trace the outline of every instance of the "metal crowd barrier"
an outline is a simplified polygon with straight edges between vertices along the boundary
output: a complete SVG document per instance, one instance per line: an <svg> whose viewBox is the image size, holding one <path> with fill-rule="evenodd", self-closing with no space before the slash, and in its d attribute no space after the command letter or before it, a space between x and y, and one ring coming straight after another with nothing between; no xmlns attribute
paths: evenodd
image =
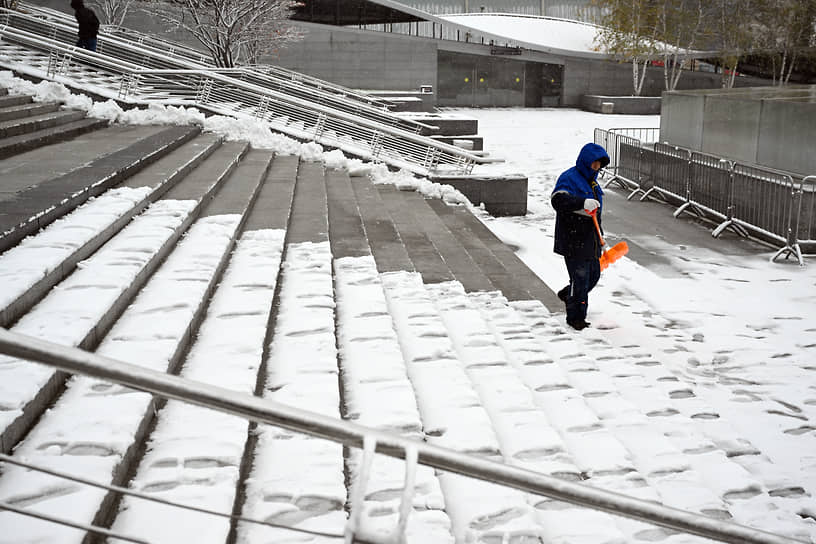
<svg viewBox="0 0 816 544"><path fill-rule="evenodd" d="M610 133L629 137L638 140L643 144L651 144L659 141L660 133L660 128L649 127L645 128L635 127L631 127L627 128L613 128L609 129Z"/></svg>
<svg viewBox="0 0 816 544"><path fill-rule="evenodd" d="M653 147L651 175L649 186L642 192L640 200L645 200L653 196L653 195L666 202L678 201L684 204L689 201L689 188L688 184L691 156L690 151L664 143L656 143Z"/></svg>
<svg viewBox="0 0 816 544"><path fill-rule="evenodd" d="M802 245L806 247L808 253L816 253L816 175L811 175L802 179L798 187L799 199L798 204L795 212L797 217L793 233L793 237L798 245Z"/></svg>
<svg viewBox="0 0 816 544"><path fill-rule="evenodd" d="M378 453L415 462L443 470L589 508L724 542L744 544L795 544L796 540L729 522L665 506L660 504L573 482L526 469L365 427L355 423L310 412L280 403L107 358L79 349L53 343L0 328L0 353L40 363L72 373L88 376L240 417L263 424L269 424L357 448L368 446Z"/></svg>
<svg viewBox="0 0 816 544"><path fill-rule="evenodd" d="M686 196L686 202L677 209L674 214L676 217L687 211L701 217L707 213L726 218L733 197L732 192L733 187L732 174L734 163L725 159L697 152L691 152L688 173L688 188Z"/></svg>
<svg viewBox="0 0 816 544"><path fill-rule="evenodd" d="M809 176L796 183L790 174L763 167L742 164L726 159L659 142L649 146L619 133L596 128L594 141L611 149L615 159L614 176L607 184L616 182L625 189L634 188L628 199L640 193L640 200L655 198L680 206L672 213L675 217L688 213L719 222L711 234L717 238L728 228L741 236L748 237L752 234L766 241L780 242L784 244L771 259L794 256L800 265L804 264L802 246L810 253L816 253L816 176Z"/></svg>

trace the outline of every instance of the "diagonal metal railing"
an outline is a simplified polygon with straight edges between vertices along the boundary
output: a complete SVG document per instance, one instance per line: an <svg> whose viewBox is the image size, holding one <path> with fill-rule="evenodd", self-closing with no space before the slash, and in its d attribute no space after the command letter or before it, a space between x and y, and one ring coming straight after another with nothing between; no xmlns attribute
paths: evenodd
<svg viewBox="0 0 816 544"><path fill-rule="evenodd" d="M203 52L188 45L165 39L159 36L124 27L103 25L103 40L100 45L104 48L106 42L113 38L118 38L128 43L155 51L162 55L191 61L202 67L214 68L211 57ZM289 69L273 65L259 65L241 68L248 71L258 71L274 74L281 78L297 82L308 87L332 93L349 99L368 104L380 109L387 109L395 105L385 98L358 91ZM20 9L35 16L64 24L72 28L76 25L74 18L67 13L50 8L21 2Z"/></svg>
<svg viewBox="0 0 816 544"><path fill-rule="evenodd" d="M157 101L167 104L195 107L223 115L248 116L264 120L275 130L301 140L313 141L370 160L381 162L425 176L440 172L470 174L475 164L491 161L460 148L405 130L268 88L210 69L147 69L133 62L83 50L60 41L4 24L0 29L2 44L6 51L15 46L29 50L27 61L15 64L15 70L41 75L44 70L47 77L86 89L101 96L133 104L145 104ZM13 12L0 9L0 15L14 21L20 18ZM56 29L64 35L65 29Z"/></svg>
<svg viewBox="0 0 816 544"><path fill-rule="evenodd" d="M744 526L665 506L613 492L559 479L555 477L387 433L265 399L194 381L96 355L82 350L53 343L0 328L0 353L133 388L166 398L177 400L241 417L260 423L269 424L357 448L373 445L377 453L402 459L416 455L416 460L421 464L566 502L719 541L737 544L793 544L801 541Z"/></svg>
<svg viewBox="0 0 816 544"><path fill-rule="evenodd" d="M176 54L181 48L166 40L142 38L136 43L127 38L109 34L107 28L100 34L97 49L100 54L150 69L204 69L237 78L271 90L281 92L344 112L415 133L427 135L435 131L436 127L398 116L390 112L386 106L359 100L359 94L333 86L327 88L316 83L304 84L304 79L293 72L281 77L281 71L272 66L265 68L260 67L224 69L215 67L197 52L186 52L181 56ZM62 43L68 46L74 45L76 33L76 24L68 19L66 14L55 12L38 16L13 10L2 10L0 17L9 26ZM309 81L321 81L311 77Z"/></svg>

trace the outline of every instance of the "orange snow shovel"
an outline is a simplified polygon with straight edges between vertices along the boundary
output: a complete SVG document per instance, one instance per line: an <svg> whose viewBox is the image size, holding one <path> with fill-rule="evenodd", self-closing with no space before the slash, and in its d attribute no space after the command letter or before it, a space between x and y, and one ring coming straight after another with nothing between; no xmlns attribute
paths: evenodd
<svg viewBox="0 0 816 544"><path fill-rule="evenodd" d="M609 265L615 262L628 253L628 245L626 241L622 241L609 248L603 238L596 215L596 211L594 210L590 214L596 228L602 248L602 254L599 260L601 270L605 270Z"/></svg>

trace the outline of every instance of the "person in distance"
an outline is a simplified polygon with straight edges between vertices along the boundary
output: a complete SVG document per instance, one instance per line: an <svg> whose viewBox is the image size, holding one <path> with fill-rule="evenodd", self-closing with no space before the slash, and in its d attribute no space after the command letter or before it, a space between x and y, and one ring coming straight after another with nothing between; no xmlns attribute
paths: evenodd
<svg viewBox="0 0 816 544"><path fill-rule="evenodd" d="M556 212L556 221L554 239L554 252L564 257L570 283L556 294L566 304L566 320L568 325L577 330L581 330L591 325L586 321L589 294L600 278L600 259L602 247L592 219L593 213L601 224L603 201L603 191L597 181L599 170L609 164L610 159L604 148L598 144L588 143L581 149L575 165L562 173L559 177L551 195L551 203Z"/></svg>

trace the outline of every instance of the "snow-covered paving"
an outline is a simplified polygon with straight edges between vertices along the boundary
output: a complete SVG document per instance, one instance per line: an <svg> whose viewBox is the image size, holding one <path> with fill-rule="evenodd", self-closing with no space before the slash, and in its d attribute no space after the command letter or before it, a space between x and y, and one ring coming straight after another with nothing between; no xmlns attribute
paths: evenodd
<svg viewBox="0 0 816 544"><path fill-rule="evenodd" d="M91 240L95 235L109 226L148 195L150 191L149 187L132 188L122 187L108 191L84 204L66 216L57 220L36 235L25 238L21 243L0 255L0 280L4 287L0 294L0 309L4 308L56 268L79 247Z"/></svg>
<svg viewBox="0 0 816 544"><path fill-rule="evenodd" d="M816 305L814 265L769 264L770 250L738 258L686 245L682 251L662 240L636 236L635 242L664 256L679 273L663 276L626 258L607 271L591 297L590 329L578 333L564 327L562 313L551 314L539 302L508 302L498 293L464 294L456 283L425 287L416 273L375 274L370 258L332 262L328 243L292 245L288 248L267 372L266 397L302 408L424 438L430 442L569 479L816 543L816 391L813 378L816 329L810 323ZM537 538L556 543L696 542L701 539L453 475L419 469L406 533L413 543ZM504 240L518 247L520 256L555 290L567 283L563 261L552 253L550 191L558 174L568 167L595 127L656 126L656 117L605 116L571 110L501 110L456 110L478 118L490 152L509 161L500 168L525 173L529 179L529 213L523 217L495 219L480 212L481 219ZM341 535L348 518L348 480L366 468L356 450L345 460L342 446L260 425L243 514L249 517ZM212 430L210 413L170 403L165 415L178 413L161 422L137 485L224 508L232 497L204 495L200 483L234 492L235 458L246 434L244 423L223 448L205 449L192 435L175 442L182 429ZM96 474L89 466L125 444L126 411L106 410L106 427L85 429L81 444L53 437L20 448L31 460L83 474ZM169 286L129 334L113 330L103 345L105 355L136 361L167 359L152 354L167 348L162 329L186 328ZM374 456L360 527L384 535L398 524L405 463ZM43 496L62 517L87 520L87 502L76 499L77 485L5 468L0 483L14 504L34 508ZM241 542L320 541L329 539L241 523L237 535ZM323 154L318 146L285 144L258 131L255 142L280 151L325 158L327 165L362 168L334 152ZM407 175L368 167L377 182L393 182L456 201L455 193ZM77 337L70 318L46 311L35 329ZM27 527L47 525L4 512L2 524L15 543ZM269 277L243 294L265 305L277 264L267 261ZM55 410L65 429L95 418L77 402L75 412ZM175 539L184 526L170 518L151 527L151 537ZM190 377L219 381L216 357L208 357ZM96 397L147 397L97 383ZM3 403L21 389L16 373L1 381ZM224 334L226 353L238 349L244 334ZM151 109L151 120L178 119L180 111ZM220 119L225 134L246 134L246 127ZM128 522L128 509L115 526L130 533L144 523ZM79 383L95 382L76 378L61 402L67 403ZM177 279L206 280L206 276L180 271ZM86 293L82 302L94 307L101 298ZM68 281L78 282L85 270L82 266ZM21 367L5 360L0 371Z"/></svg>
<svg viewBox="0 0 816 544"><path fill-rule="evenodd" d="M715 491L717 501L744 496L726 506L737 521L811 541L816 540L814 470L816 466L816 444L814 366L816 328L809 322L816 308L816 276L811 259L802 268L791 262L769 263L773 248L736 258L725 252L685 245L678 247L651 235L630 235L633 241L668 260L677 273L662 276L626 258L605 272L590 299L590 317L594 329L570 336L576 355L597 357L599 369L615 373L619 356L641 358L634 372L639 382L617 377L617 393L657 413L669 409L692 419L702 435L678 431L667 419L652 427L651 433L669 439ZM509 219L479 216L503 240L519 248L517 253L555 291L568 282L562 259L551 251L554 214L548 198L558 174L573 164L579 147L592 139L593 128L658 127L658 116L605 116L571 110L456 110L478 118L489 152L509 158L514 170L526 174L529 181L528 215ZM599 339L620 350L614 359L593 356ZM706 458L686 454L714 447L725 453L725 460L712 453ZM691 510L696 487L684 484L677 489L684 489ZM633 202L620 212L636 214L638 203ZM700 508L718 517L717 508ZM666 208L666 221L673 221L670 207Z"/></svg>
<svg viewBox="0 0 816 544"><path fill-rule="evenodd" d="M13 326L13 331L73 346L78 345L94 332L100 320L110 309L119 296L133 283L136 277L183 221L194 206L196 202L163 200L151 206L111 240L98 252L77 266L78 270L58 285L39 303ZM21 414L24 407L37 393L54 371L48 367L28 363L3 355L0 359L0 394L1 402L0 423L4 428Z"/></svg>
<svg viewBox="0 0 816 544"><path fill-rule="evenodd" d="M196 222L187 235L117 322L96 351L99 354L155 370L168 371L181 347L190 325L205 300L205 295L239 222L239 215L209 216ZM65 392L54 406L16 448L14 452L35 463L72 474L82 474L98 482L107 482L132 444L153 397L148 394L78 375L69 380ZM74 485L54 490L51 477L29 478L26 470L14 466L0 476L0 496L14 504L25 496L41 512L59 515L69 503L75 521L91 523L105 493L100 489ZM3 542L81 542L83 534L75 529L24 518L25 523L14 524L15 531L6 531L0 538ZM139 251L139 245L130 247L132 251ZM2 518L15 515L2 512Z"/></svg>
<svg viewBox="0 0 816 544"><path fill-rule="evenodd" d="M227 271L208 309L208 315L201 327L198 340L189 353L180 374L189 379L217 385L248 394L254 393L277 277L269 270L278 270L283 244L284 230L259 230L245 233L238 242ZM147 447L147 453L130 485L134 488L175 502L228 513L233 504L248 427L247 420L170 400L157 415L158 422ZM124 502L113 529L124 534L138 534L150 538L151 542L181 542L193 531L199 542L224 542L230 527L229 520L129 497Z"/></svg>

